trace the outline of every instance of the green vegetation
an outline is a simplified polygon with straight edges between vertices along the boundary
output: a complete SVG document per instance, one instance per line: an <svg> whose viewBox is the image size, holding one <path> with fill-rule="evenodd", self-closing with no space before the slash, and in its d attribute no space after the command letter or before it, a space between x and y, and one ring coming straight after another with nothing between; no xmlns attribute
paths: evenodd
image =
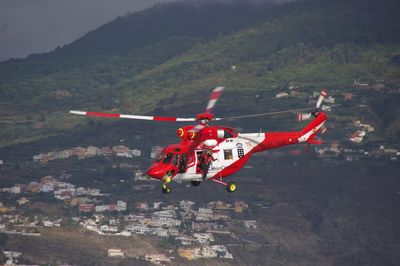
<svg viewBox="0 0 400 266"><path fill-rule="evenodd" d="M8 236L6 234L2 233L0 233L0 247L4 247L8 240Z"/></svg>
<svg viewBox="0 0 400 266"><path fill-rule="evenodd" d="M48 54L30 56L22 60L10 60L0 64L0 146L36 140L59 134L68 130L86 127L86 122L67 113L71 109L107 110L142 114L156 110L161 102L177 107L182 100L192 102L193 95L217 85L223 85L231 89L254 88L261 91L293 85L317 89L325 86L336 89L348 88L355 79L373 84L383 79L387 88L397 88L399 83L400 28L400 7L395 0L376 1L340 0L335 1L302 1L276 6L268 4L251 5L240 2L212 4L193 4L180 2L167 5L158 5L148 10L122 17L91 32L75 42ZM392 125L387 133L398 132L397 125ZM230 69L235 64L236 70Z"/></svg>
<svg viewBox="0 0 400 266"><path fill-rule="evenodd" d="M4 263L6 262L6 258L3 252L5 246L8 240L8 236L6 234L2 233L0 233L0 263Z"/></svg>

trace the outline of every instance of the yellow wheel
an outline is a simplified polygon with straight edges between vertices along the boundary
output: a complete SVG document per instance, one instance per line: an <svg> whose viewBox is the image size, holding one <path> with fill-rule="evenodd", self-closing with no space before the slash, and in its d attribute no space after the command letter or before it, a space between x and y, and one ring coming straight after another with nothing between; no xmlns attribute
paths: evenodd
<svg viewBox="0 0 400 266"><path fill-rule="evenodd" d="M226 188L228 192L229 192L231 193L236 191L237 187L236 183L232 182L229 182Z"/></svg>
<svg viewBox="0 0 400 266"><path fill-rule="evenodd" d="M162 191L162 192L167 194L171 192L171 188L169 187L164 188L163 186Z"/></svg>
<svg viewBox="0 0 400 266"><path fill-rule="evenodd" d="M171 172L167 172L164 177L162 181L163 181L162 188L162 192L165 193L170 193L172 188L168 187L168 185L171 181L172 177L173 174Z"/></svg>
<svg viewBox="0 0 400 266"><path fill-rule="evenodd" d="M171 182L171 178L170 175L166 175L164 178L164 182L167 183Z"/></svg>

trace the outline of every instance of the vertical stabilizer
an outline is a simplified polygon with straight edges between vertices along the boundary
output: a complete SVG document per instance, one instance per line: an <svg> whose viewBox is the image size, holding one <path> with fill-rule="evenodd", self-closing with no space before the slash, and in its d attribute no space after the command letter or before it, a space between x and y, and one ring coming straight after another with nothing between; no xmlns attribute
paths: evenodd
<svg viewBox="0 0 400 266"><path fill-rule="evenodd" d="M321 144L322 142L314 139L317 133L324 128L325 122L328 118L326 114L322 112L318 112L315 116L316 116L314 120L309 123L300 133L300 137L298 138L298 142L307 142L313 144Z"/></svg>

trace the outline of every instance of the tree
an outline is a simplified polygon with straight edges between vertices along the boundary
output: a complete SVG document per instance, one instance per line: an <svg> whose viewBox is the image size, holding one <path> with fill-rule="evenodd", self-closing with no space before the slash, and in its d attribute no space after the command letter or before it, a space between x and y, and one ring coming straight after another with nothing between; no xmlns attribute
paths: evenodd
<svg viewBox="0 0 400 266"><path fill-rule="evenodd" d="M0 248L3 248L6 244L8 240L8 236L6 234L2 233L0 233Z"/></svg>
<svg viewBox="0 0 400 266"><path fill-rule="evenodd" d="M7 259L5 256L3 251L6 244L8 240L8 236L6 234L2 233L0 233L0 263L5 263Z"/></svg>

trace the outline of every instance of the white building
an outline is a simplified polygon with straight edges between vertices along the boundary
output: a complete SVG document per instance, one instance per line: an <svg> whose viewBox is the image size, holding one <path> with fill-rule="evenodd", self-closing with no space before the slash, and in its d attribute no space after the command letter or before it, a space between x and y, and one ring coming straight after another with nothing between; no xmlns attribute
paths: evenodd
<svg viewBox="0 0 400 266"><path fill-rule="evenodd" d="M123 257L121 258L125 257L125 256L121 249L117 249L113 248L111 249L109 249L108 252L108 256L111 257Z"/></svg>
<svg viewBox="0 0 400 266"><path fill-rule="evenodd" d="M13 186L15 187L11 187L11 189L10 193L17 194L21 193L21 187L19 186Z"/></svg>
<svg viewBox="0 0 400 266"><path fill-rule="evenodd" d="M157 236L162 237L168 237L168 230L160 228L157 228L155 231L157 235Z"/></svg>
<svg viewBox="0 0 400 266"><path fill-rule="evenodd" d="M129 152L124 152L120 153L117 153L116 156L118 157L133 158L133 154L132 156Z"/></svg>
<svg viewBox="0 0 400 266"><path fill-rule="evenodd" d="M46 184L45 184L41 186L41 191L44 192L49 192L54 191L54 185L50 183Z"/></svg>
<svg viewBox="0 0 400 266"><path fill-rule="evenodd" d="M163 210L161 211L153 212L153 217L157 217L170 218L174 218L176 214L174 210Z"/></svg>
<svg viewBox="0 0 400 266"><path fill-rule="evenodd" d="M160 209L162 202L154 202L153 205L153 209Z"/></svg>
<svg viewBox="0 0 400 266"><path fill-rule="evenodd" d="M124 230L120 232L119 235L129 237L133 234L130 232L130 231Z"/></svg>
<svg viewBox="0 0 400 266"><path fill-rule="evenodd" d="M289 94L285 92L281 92L277 94L276 93L276 98L278 98L287 97L288 95Z"/></svg>
<svg viewBox="0 0 400 266"><path fill-rule="evenodd" d="M160 217L154 220L158 223L157 224L161 226L172 227L180 226L181 225L181 221L180 220L167 217Z"/></svg>
<svg viewBox="0 0 400 266"><path fill-rule="evenodd" d="M127 203L124 201L117 201L117 210L120 211L125 211L127 208Z"/></svg>
<svg viewBox="0 0 400 266"><path fill-rule="evenodd" d="M195 257L198 258L214 258L218 256L218 253L209 246L206 246L202 248L196 248L195 251Z"/></svg>
<svg viewBox="0 0 400 266"><path fill-rule="evenodd" d="M132 231L137 234L146 234L151 232L151 229L144 225L138 224L136 224L132 226Z"/></svg>
<svg viewBox="0 0 400 266"><path fill-rule="evenodd" d="M141 155L141 151L137 149L132 150L131 152L133 156L140 157Z"/></svg>
<svg viewBox="0 0 400 266"><path fill-rule="evenodd" d="M107 205L97 205L99 206L95 206L95 212L103 212L108 210L109 208L109 206Z"/></svg>
<svg viewBox="0 0 400 266"><path fill-rule="evenodd" d="M178 240L182 243L181 244L185 246L190 245L197 240L192 237L185 235L180 235L182 236L178 236L177 235L176 240Z"/></svg>
<svg viewBox="0 0 400 266"><path fill-rule="evenodd" d="M33 157L33 161L39 161L43 159L44 158L43 154L38 154L40 155L34 155Z"/></svg>
<svg viewBox="0 0 400 266"><path fill-rule="evenodd" d="M169 258L162 254L150 254L152 255L147 255L145 256L145 260L150 262L154 264L163 265L165 265L162 263L170 263L170 258Z"/></svg>
<svg viewBox="0 0 400 266"><path fill-rule="evenodd" d="M178 229L174 228L169 228L168 230L168 234L171 236L178 236L179 234L179 233Z"/></svg>
<svg viewBox="0 0 400 266"><path fill-rule="evenodd" d="M191 201L186 200L182 200L180 203L180 208L186 210L191 210L193 205L195 205L195 203Z"/></svg>
<svg viewBox="0 0 400 266"><path fill-rule="evenodd" d="M99 154L100 152L99 148L98 148L94 146L91 146L87 147L85 154L87 156L94 156Z"/></svg>
<svg viewBox="0 0 400 266"><path fill-rule="evenodd" d="M200 207L198 211L199 214L213 214L213 210L210 208L208 208Z"/></svg>
<svg viewBox="0 0 400 266"><path fill-rule="evenodd" d="M253 229L257 228L257 222L254 220L245 220L244 222L243 220L243 225L244 227Z"/></svg>
<svg viewBox="0 0 400 266"><path fill-rule="evenodd" d="M228 248L227 250L226 246L220 245L213 245L210 247L220 255L218 256L224 258L229 259L233 259L233 257L231 253L229 253Z"/></svg>
<svg viewBox="0 0 400 266"><path fill-rule="evenodd" d="M214 240L214 238L212 234L210 233L196 233L192 235L194 236L193 237L201 244L205 244L211 242L215 241Z"/></svg>
<svg viewBox="0 0 400 266"><path fill-rule="evenodd" d="M103 232L116 233L118 232L118 228L119 227L115 226L102 225L100 228L100 230Z"/></svg>

